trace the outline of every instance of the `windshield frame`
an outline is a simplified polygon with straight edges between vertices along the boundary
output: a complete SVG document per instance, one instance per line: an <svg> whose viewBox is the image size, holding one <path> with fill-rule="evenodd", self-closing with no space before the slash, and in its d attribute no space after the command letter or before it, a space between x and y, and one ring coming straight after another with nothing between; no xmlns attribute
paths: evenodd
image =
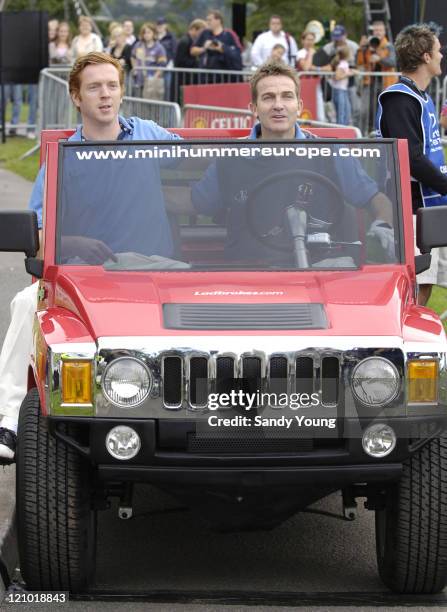
<svg viewBox="0 0 447 612"><path fill-rule="evenodd" d="M396 253L397 261L388 263L368 263L363 266L381 265L405 265L405 251L401 173L398 152L398 139L390 138L377 139L371 138L360 139L350 138L323 138L311 136L311 138L279 140L252 140L247 138L229 139L203 139L205 138L170 140L84 140L80 141L66 140L58 141L57 172L56 218L55 231L55 249L54 253L56 265L63 266L68 264L60 261L61 242L60 219L60 209L62 197L63 181L63 167L65 151L71 148L108 148L151 147L181 144L188 146L201 145L209 147L216 146L261 146L265 147L303 144L309 146L317 144L321 146L328 145L365 147L369 146L386 145L390 157L387 167L394 172L394 184L393 188L396 196L396 203L393 207L395 224L394 231L399 244ZM261 268L252 266L219 268L210 266L208 269L200 267L194 267L181 269L155 269L149 271L160 272L203 272L208 270L212 272L245 271L270 272L342 271L359 270L359 268L329 268L325 267L293 268ZM357 159L354 155L351 159Z"/></svg>

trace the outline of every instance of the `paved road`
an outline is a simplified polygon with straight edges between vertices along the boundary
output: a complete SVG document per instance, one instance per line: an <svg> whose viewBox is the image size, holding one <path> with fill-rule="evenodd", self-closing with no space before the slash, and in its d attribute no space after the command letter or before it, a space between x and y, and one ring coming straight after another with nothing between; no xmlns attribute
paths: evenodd
<svg viewBox="0 0 447 612"><path fill-rule="evenodd" d="M116 509L105 514L100 525L99 546L98 587L113 588L121 581L130 589L136 589L145 584L148 589L167 589L171 588L199 590L204 588L267 591L287 590L308 592L317 591L372 591L383 590L375 571L371 516L365 513L357 523L348 523L319 516L299 515L272 531L228 534L220 534L205 530L199 518L186 511L170 514L146 515L164 507L179 508L176 500L161 496L148 486L137 489L135 519L126 522L117 518ZM340 513L341 507L334 496L324 507ZM119 544L120 554L115 553Z"/></svg>
<svg viewBox="0 0 447 612"><path fill-rule="evenodd" d="M222 534L206 531L197 516L184 511L166 513L162 510L180 507L177 501L149 487L139 486L135 496L135 518L129 521L118 520L116 505L100 515L99 526L97 583L100 590L141 591L171 589L192 591L249 590L256 592L289 591L307 593L383 593L384 589L377 576L375 561L373 515L361 509L357 522L348 523L316 515L300 514L273 531L260 533ZM23 269L23 255L0 254L0 333L2 338L7 327L9 302L15 292L30 281ZM214 611L228 609L222 605L191 603L187 604L103 603L72 602L68 608L75 610L143 610L197 610ZM0 205L2 209L26 205L31 185L0 170ZM13 470L9 468L0 474L0 485L7 494L0 496L0 533L6 519L10 518L13 493ZM337 495L318 503L318 508L339 513L342 505ZM317 604L314 609L327 610L330 606L328 602ZM230 609L254 610L239 603ZM20 605L20 610L35 610L35 606ZM279 604L267 609L283 609ZM13 610L4 604L0 609Z"/></svg>

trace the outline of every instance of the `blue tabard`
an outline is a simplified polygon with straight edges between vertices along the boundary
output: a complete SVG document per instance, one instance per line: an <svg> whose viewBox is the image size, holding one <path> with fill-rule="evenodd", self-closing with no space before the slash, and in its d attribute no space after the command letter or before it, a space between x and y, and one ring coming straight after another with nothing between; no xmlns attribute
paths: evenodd
<svg viewBox="0 0 447 612"><path fill-rule="evenodd" d="M442 174L447 174L447 166L445 162L436 110L431 97L427 95L423 96L417 93L402 81L389 87L380 94L378 98L378 108L376 118L376 129L378 137L383 137L381 130L381 121L383 110L381 99L384 95L394 92L398 92L409 95L418 100L421 110L421 125L423 136L423 148L424 154ZM447 195L441 195L429 187L419 183L423 204L426 207L442 205L447 205Z"/></svg>

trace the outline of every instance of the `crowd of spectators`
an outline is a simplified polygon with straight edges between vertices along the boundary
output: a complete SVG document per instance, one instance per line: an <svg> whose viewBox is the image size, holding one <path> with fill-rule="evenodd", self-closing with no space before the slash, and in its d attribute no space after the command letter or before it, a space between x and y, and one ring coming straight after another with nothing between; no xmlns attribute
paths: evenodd
<svg viewBox="0 0 447 612"><path fill-rule="evenodd" d="M395 75L385 76L384 72L397 72L396 57L393 45L387 40L385 25L382 21L375 21L371 27L371 35L362 36L359 43L349 38L346 28L341 24L336 24L331 33L331 40L316 52L311 43L312 32L305 32L302 37L303 49L299 49L296 64L298 70L313 71L319 73L332 72L332 78L323 77L321 81L321 93L317 91L317 119L322 120L334 120L341 124L358 126L365 135L373 128L378 93L397 80ZM371 72L383 73L380 75L370 75ZM318 103L318 99L323 99L325 104Z"/></svg>
<svg viewBox="0 0 447 612"><path fill-rule="evenodd" d="M107 38L99 36L90 17L79 16L77 32L72 33L67 22L51 19L48 24L50 66L69 66L82 54L103 49L119 60L125 69L128 95L150 99L182 102L182 87L186 85L240 81L239 71L252 71L270 58L283 61L303 74L302 78L313 79L315 95L315 112L312 118L321 121L358 126L365 135L373 129L378 93L397 80L394 74L397 70L395 49L387 38L385 24L379 20L371 24L370 31L357 42L349 38L345 25L337 24L332 28L329 42L322 44L314 29L306 30L296 37L284 29L281 15L271 15L267 29L253 37L253 42L244 41L243 46L236 33L225 25L223 14L216 10L209 10L204 19L195 19L189 24L187 32L177 40L167 20L162 15L153 22L146 21L136 33L133 21L129 19L110 23ZM12 102L11 135L15 133L19 121L21 104L24 98L30 103L28 135L33 139L37 101L37 86L6 85L5 92L7 100ZM233 71L231 75L222 75L221 70ZM190 69L203 69L195 73Z"/></svg>

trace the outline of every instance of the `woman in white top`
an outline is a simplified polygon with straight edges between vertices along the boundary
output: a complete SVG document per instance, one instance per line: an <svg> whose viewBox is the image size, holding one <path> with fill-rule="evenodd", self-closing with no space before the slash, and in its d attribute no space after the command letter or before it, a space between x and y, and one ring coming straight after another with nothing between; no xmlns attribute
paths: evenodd
<svg viewBox="0 0 447 612"><path fill-rule="evenodd" d="M298 51L296 59L296 67L298 71L311 71L313 67L313 57L316 51L315 46L315 34L309 31L305 31L301 37L301 41L302 47Z"/></svg>
<svg viewBox="0 0 447 612"><path fill-rule="evenodd" d="M60 22L57 28L55 39L49 45L49 57L50 65L71 65L73 62L73 58L71 48L71 35L69 25L67 22Z"/></svg>
<svg viewBox="0 0 447 612"><path fill-rule="evenodd" d="M80 16L78 21L79 27L79 35L74 38L72 45L73 60L75 60L79 57L93 51L99 52L103 51L103 45L100 37L92 31L93 29L92 22L90 18L86 16Z"/></svg>
<svg viewBox="0 0 447 612"><path fill-rule="evenodd" d="M348 91L348 86L349 78L353 73L350 68L348 62L350 55L350 49L346 46L338 48L337 52L331 63L331 67L335 71L335 75L331 80L332 94L332 98L336 111L336 120L338 124L345 125L350 125L351 109Z"/></svg>
<svg viewBox="0 0 447 612"><path fill-rule="evenodd" d="M300 72L314 71L316 68L313 63L314 55L316 51L315 44L315 34L310 31L304 31L301 37L301 44L302 46L298 51L296 59L296 69ZM321 85L321 80L319 76L301 76L300 78L312 79L317 81L316 90L316 109L317 115L316 119L319 121L325 121L324 103Z"/></svg>

